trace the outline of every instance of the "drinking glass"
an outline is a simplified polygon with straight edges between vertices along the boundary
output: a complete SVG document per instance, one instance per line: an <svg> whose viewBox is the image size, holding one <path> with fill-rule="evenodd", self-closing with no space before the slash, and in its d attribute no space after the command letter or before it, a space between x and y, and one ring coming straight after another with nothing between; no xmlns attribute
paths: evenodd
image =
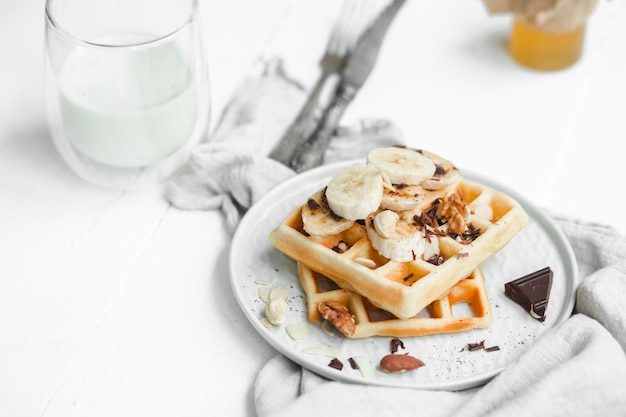
<svg viewBox="0 0 626 417"><path fill-rule="evenodd" d="M46 95L50 132L57 149L65 161L77 174L96 184L120 188L133 188L158 184L168 179L185 164L194 145L200 141L208 128L210 104L206 55L201 32L197 0L47 0L45 8Z"/></svg>

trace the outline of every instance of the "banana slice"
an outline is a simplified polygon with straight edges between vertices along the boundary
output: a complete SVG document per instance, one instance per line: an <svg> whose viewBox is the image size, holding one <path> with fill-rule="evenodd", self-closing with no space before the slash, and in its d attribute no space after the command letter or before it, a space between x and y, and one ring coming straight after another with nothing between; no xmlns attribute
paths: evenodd
<svg viewBox="0 0 626 417"><path fill-rule="evenodd" d="M389 210L385 210L378 213L370 215L366 221L366 228L368 236L372 245L377 251L381 255L389 259L399 262L407 262L412 261L423 256L425 248L425 239L422 232L413 220L414 211L410 213L405 211L400 214L395 213ZM395 218L395 223L391 220Z"/></svg>
<svg viewBox="0 0 626 417"><path fill-rule="evenodd" d="M331 210L336 214L349 220L355 220L364 219L371 213L378 209L382 200L383 190L383 185L382 176L379 170L374 166L360 163L349 166L338 173L330 180L326 190L326 199Z"/></svg>
<svg viewBox="0 0 626 417"><path fill-rule="evenodd" d="M383 193L383 197L381 203L381 208L396 211L404 211L414 209L421 205L423 203L425 190L421 186L415 185L408 185L398 184L391 186L385 186Z"/></svg>
<svg viewBox="0 0 626 417"><path fill-rule="evenodd" d="M398 214L390 210L384 210L373 217L373 226L375 231L384 238L390 238L394 233L396 229L399 218Z"/></svg>
<svg viewBox="0 0 626 417"><path fill-rule="evenodd" d="M324 198L324 190L320 190L308 198L307 202L302 206L302 214L303 228L308 234L318 236L324 236L335 235L347 229L353 225L353 221L341 217L332 212Z"/></svg>
<svg viewBox="0 0 626 417"><path fill-rule="evenodd" d="M396 184L417 185L428 179L432 178L435 174L436 168L434 163L428 158L418 151L413 149L396 147L388 147L375 149L368 154L367 161L382 171L388 177L392 184Z"/></svg>
<svg viewBox="0 0 626 417"><path fill-rule="evenodd" d="M437 168L431 178L424 180L421 184L422 187L427 190L438 190L446 187L456 182L461 177L459 170L449 161L437 155L422 149L422 154L432 161Z"/></svg>

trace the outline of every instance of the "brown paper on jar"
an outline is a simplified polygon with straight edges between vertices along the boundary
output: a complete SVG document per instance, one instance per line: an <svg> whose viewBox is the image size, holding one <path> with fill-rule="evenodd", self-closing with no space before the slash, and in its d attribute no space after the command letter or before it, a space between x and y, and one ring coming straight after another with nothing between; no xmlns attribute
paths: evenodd
<svg viewBox="0 0 626 417"><path fill-rule="evenodd" d="M484 0L487 8L491 13L513 13L517 15L524 15L532 23L543 30L551 32L566 32L574 30L584 25L589 16L596 6L597 0Z"/></svg>

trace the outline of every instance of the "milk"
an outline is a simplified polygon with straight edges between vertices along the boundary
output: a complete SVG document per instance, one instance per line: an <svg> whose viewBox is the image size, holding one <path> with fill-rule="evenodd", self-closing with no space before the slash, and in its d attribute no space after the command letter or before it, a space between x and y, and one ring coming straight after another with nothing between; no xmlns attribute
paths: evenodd
<svg viewBox="0 0 626 417"><path fill-rule="evenodd" d="M196 123L197 111L197 95L193 77L180 51L170 42L149 48L135 47L112 47L107 49L81 48L68 57L60 72L59 83L61 116L65 135L74 148L84 155L102 164L115 167L130 168L147 166L163 160L181 148L190 137ZM143 39L139 34L123 37L123 42L134 43ZM121 38L98 39L98 43L111 43L120 44Z"/></svg>

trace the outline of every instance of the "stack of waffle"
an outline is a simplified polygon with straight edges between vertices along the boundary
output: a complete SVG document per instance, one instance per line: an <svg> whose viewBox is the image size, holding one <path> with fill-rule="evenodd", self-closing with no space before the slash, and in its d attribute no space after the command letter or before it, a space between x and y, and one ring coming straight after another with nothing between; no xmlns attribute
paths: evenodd
<svg viewBox="0 0 626 417"><path fill-rule="evenodd" d="M504 247L528 222L528 217L518 202L504 193L463 177L450 162L427 151L396 147L378 149L370 153L366 163L349 166L335 175L324 189L318 191L289 215L270 235L270 241L279 250L298 262L299 278L307 297L309 319L314 322L325 318L347 337L358 338L377 335L401 337L453 332L488 327L492 321L491 310L480 265L489 257ZM454 306L459 303L470 307L457 317Z"/></svg>

